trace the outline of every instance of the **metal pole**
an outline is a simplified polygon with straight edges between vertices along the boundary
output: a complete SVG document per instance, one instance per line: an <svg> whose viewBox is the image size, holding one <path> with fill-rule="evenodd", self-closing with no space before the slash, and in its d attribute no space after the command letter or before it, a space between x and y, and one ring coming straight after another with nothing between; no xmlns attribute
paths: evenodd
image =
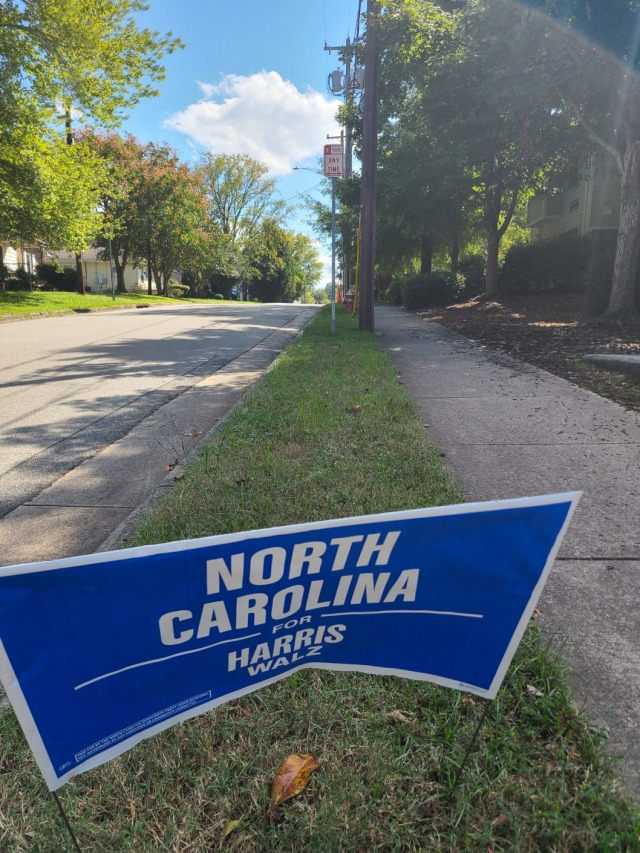
<svg viewBox="0 0 640 853"><path fill-rule="evenodd" d="M57 805L65 825L71 838L77 852L78 853L82 853L82 852L72 828L65 813L56 791L51 791L52 795Z"/></svg>
<svg viewBox="0 0 640 853"><path fill-rule="evenodd" d="M336 328L336 296L335 277L336 255L336 178L332 177L332 207L331 230L332 254L332 277L331 300L331 334L335 334Z"/></svg>
<svg viewBox="0 0 640 853"><path fill-rule="evenodd" d="M380 8L378 0L368 0L365 52L365 68L363 116L362 171L361 198L361 256L359 276L359 285L360 295L359 330L374 331L374 287L377 159L377 49L376 43L377 21Z"/></svg>
<svg viewBox="0 0 640 853"><path fill-rule="evenodd" d="M485 700L485 705L483 713L478 723L475 731L469 744L461 764L458 770L452 787L450 793L451 795L455 791L470 755L476 742L477 738L489 712L490 704L489 700Z"/></svg>

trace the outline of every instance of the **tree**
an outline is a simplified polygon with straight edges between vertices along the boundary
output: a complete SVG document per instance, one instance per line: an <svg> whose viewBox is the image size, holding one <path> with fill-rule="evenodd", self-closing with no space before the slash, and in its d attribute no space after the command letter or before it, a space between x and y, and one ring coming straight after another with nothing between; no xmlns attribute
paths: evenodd
<svg viewBox="0 0 640 853"><path fill-rule="evenodd" d="M566 111L573 114L586 136L613 158L621 175L621 202L611 295L607 313L616 317L634 310L634 290L640 243L640 80L637 73L640 68L637 34L640 23L640 4L634 0L572 0L529 0L529 5L545 11L568 26L550 26L546 61L541 67L546 85L557 93Z"/></svg>
<svg viewBox="0 0 640 853"><path fill-rule="evenodd" d="M239 279L244 278L247 268L250 243L267 219L280 220L286 209L284 203L275 198L275 182L267 177L268 171L267 167L246 155L215 155L208 153L201 156L197 168L206 194L210 227L214 228L227 237L227 253L228 265L236 269Z"/></svg>
<svg viewBox="0 0 640 853"><path fill-rule="evenodd" d="M296 298L296 288L300 283L300 269L295 256L296 235L283 229L276 220L268 218L263 221L259 232L254 235L249 256L250 262L249 276L250 280L250 293L263 302L279 302L286 298Z"/></svg>
<svg viewBox="0 0 640 853"><path fill-rule="evenodd" d="M522 195L543 184L545 175L568 150L576 136L566 117L537 82L536 70L545 48L545 28L536 18L501 0L472 0L457 4L456 14L443 15L443 9L414 0L388 3L388 53L382 59L383 92L391 124L392 162L402 160L411 178L399 198L405 232L423 233L423 264L425 269L425 239L446 227L455 250L457 232L465 222L464 209L479 210L485 232L487 249L486 296L497 294L499 245ZM404 30L399 24L405 19L409 22ZM404 31L410 33L410 42L405 40Z"/></svg>
<svg viewBox="0 0 640 853"><path fill-rule="evenodd" d="M131 248L132 263L142 264L145 259L149 261L159 293L169 296L169 283L172 272L189 263L194 255L200 257L206 244L207 218L205 191L199 171L191 171L187 164L180 162L175 152L167 145L148 144L144 149L144 182L136 199L137 216Z"/></svg>
<svg viewBox="0 0 640 853"><path fill-rule="evenodd" d="M71 146L64 152L56 128L62 109L107 127L115 126L125 116L125 110L140 99L156 94L155 85L163 79L162 56L182 45L179 40L140 28L132 15L147 8L141 0L4 0L0 5L0 193L2 233L14 239L43 240L53 246L77 250L86 246L95 233L95 207L101 181L100 160L89 156L86 148Z"/></svg>
<svg viewBox="0 0 640 853"><path fill-rule="evenodd" d="M0 78L4 98L34 97L39 106L54 115L61 105L72 106L105 126L113 126L120 123L129 108L143 98L157 94L156 84L164 80L163 56L182 46L180 40L138 26L134 15L149 8L142 0L13 0L5 0L0 6Z"/></svg>
<svg viewBox="0 0 640 853"><path fill-rule="evenodd" d="M294 297L305 300L308 292L312 292L315 286L319 282L322 275L323 265L319 260L317 250L312 240L306 235L295 233L291 235L291 252L293 263L294 287Z"/></svg>
<svg viewBox="0 0 640 853"><path fill-rule="evenodd" d="M100 207L103 217L102 227L96 238L97 245L102 247L103 258L112 259L116 269L117 287L118 292L125 292L125 273L139 226L140 215L139 204L144 195L147 178L145 152L149 150L130 135L124 138L115 133L105 134L86 130L78 138L88 145L102 160L107 177L100 196Z"/></svg>

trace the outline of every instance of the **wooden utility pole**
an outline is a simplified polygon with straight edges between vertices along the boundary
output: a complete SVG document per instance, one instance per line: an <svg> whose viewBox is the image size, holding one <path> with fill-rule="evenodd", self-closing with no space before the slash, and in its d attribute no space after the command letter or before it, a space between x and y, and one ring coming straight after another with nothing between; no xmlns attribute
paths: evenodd
<svg viewBox="0 0 640 853"><path fill-rule="evenodd" d="M375 226L376 222L377 156L377 81L378 71L377 30L380 8L378 0L368 0L366 35L364 58L365 62L363 116L362 172L361 187L361 232L359 286L359 330L374 331Z"/></svg>

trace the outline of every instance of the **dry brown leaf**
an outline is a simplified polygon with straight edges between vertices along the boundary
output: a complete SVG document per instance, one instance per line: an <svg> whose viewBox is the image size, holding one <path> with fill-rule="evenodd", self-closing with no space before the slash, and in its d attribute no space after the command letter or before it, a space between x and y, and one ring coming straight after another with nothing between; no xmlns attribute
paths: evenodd
<svg viewBox="0 0 640 853"><path fill-rule="evenodd" d="M164 467L165 472L169 472L175 468L175 464L169 464Z"/></svg>
<svg viewBox="0 0 640 853"><path fill-rule="evenodd" d="M387 717L396 721L405 723L409 723L412 721L404 714L398 710L391 711L386 714Z"/></svg>
<svg viewBox="0 0 640 853"><path fill-rule="evenodd" d="M174 480L178 481L182 479L183 479L184 475L183 473L180 473L174 476Z"/></svg>
<svg viewBox="0 0 640 853"><path fill-rule="evenodd" d="M193 429L184 433L185 438L186 437L193 437L193 438L197 437L202 434L202 432L195 429Z"/></svg>
<svg viewBox="0 0 640 853"><path fill-rule="evenodd" d="M497 826L505 823L509 820L507 816L503 814L502 814L492 820L491 822L493 826Z"/></svg>
<svg viewBox="0 0 640 853"><path fill-rule="evenodd" d="M225 839L237 828L241 821L239 820L229 820L231 821L226 821L224 825L222 838Z"/></svg>
<svg viewBox="0 0 640 853"><path fill-rule="evenodd" d="M354 405L348 410L349 412L350 413L357 414L361 413L362 410L360 405Z"/></svg>
<svg viewBox="0 0 640 853"><path fill-rule="evenodd" d="M271 796L274 801L274 807L299 793L303 790L307 783L310 775L319 765L311 755L305 754L292 754L276 769L271 791Z"/></svg>

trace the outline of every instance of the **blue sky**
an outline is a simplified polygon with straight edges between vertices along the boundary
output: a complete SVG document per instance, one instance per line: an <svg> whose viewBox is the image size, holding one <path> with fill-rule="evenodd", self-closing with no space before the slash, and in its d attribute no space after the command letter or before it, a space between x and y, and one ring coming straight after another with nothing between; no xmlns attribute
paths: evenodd
<svg viewBox="0 0 640 853"><path fill-rule="evenodd" d="M120 131L133 133L140 141L167 141L185 161L206 150L216 153L246 153L268 166L283 198L297 205L303 200L294 196L316 186L322 179L306 171L293 171L293 166L316 168L328 134L339 132L334 117L341 100L327 92L327 76L340 65L336 53L324 51L324 44L340 45L355 33L359 0L167 0L150 0L150 9L139 16L140 23L161 32L171 31L185 42L186 48L166 58L166 79L161 86L161 95L137 105ZM289 226L314 236L305 221L309 214L299 208L289 221Z"/></svg>

